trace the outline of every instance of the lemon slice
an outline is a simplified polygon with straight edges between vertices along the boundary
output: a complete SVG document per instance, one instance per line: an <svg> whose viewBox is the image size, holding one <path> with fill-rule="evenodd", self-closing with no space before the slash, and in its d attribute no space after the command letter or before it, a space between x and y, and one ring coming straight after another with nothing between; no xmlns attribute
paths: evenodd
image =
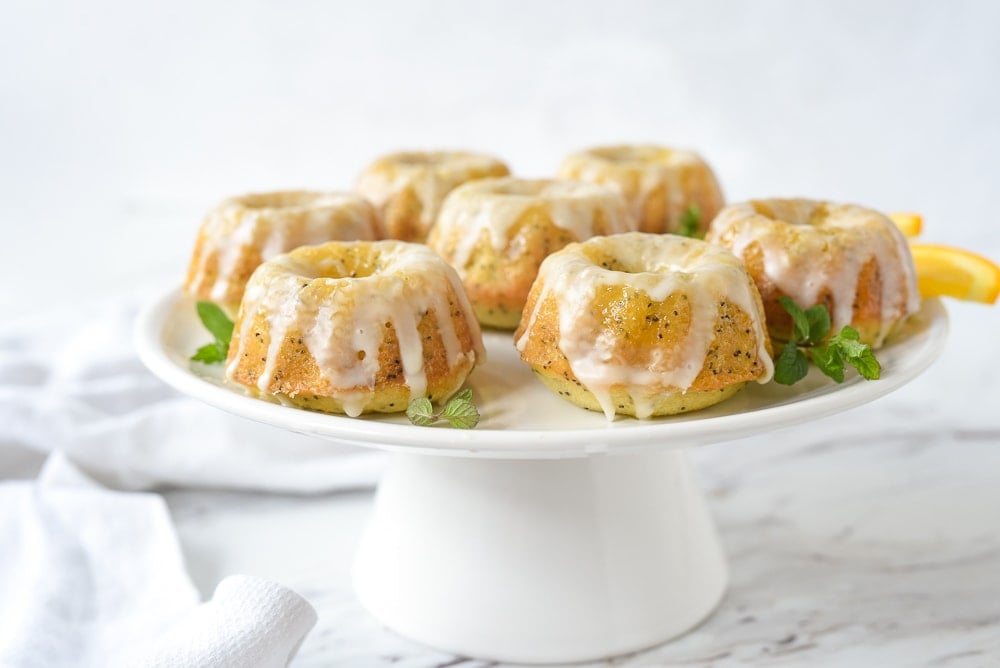
<svg viewBox="0 0 1000 668"><path fill-rule="evenodd" d="M963 300L990 304L995 303L1000 293L1000 268L989 259L958 248L938 245L911 243L911 250L916 268L919 291L923 297L948 296Z"/></svg>
<svg viewBox="0 0 1000 668"><path fill-rule="evenodd" d="M911 238L919 236L922 230L923 223L922 216L917 213L909 213L897 212L887 214L888 218L901 230L906 237Z"/></svg>

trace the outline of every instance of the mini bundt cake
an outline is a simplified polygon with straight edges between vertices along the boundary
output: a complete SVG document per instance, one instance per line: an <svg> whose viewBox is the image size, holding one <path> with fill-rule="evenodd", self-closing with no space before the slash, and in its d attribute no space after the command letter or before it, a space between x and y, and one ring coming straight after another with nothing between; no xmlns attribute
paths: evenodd
<svg viewBox="0 0 1000 668"><path fill-rule="evenodd" d="M695 239L634 232L572 244L546 258L531 291L515 341L522 358L552 391L579 406L604 412L610 421L616 413L642 418L692 411L710 406L732 395L748 381L768 382L774 371L759 293L739 260L726 250Z"/></svg>
<svg viewBox="0 0 1000 668"><path fill-rule="evenodd" d="M286 191L246 195L225 200L208 214L199 231L185 282L186 290L200 299L213 301L233 311L238 306L246 283L254 270L262 262L299 246L337 240L375 240L377 231L374 212L369 203L357 195L325 192Z"/></svg>
<svg viewBox="0 0 1000 668"><path fill-rule="evenodd" d="M564 160L557 174L562 178L579 179L614 187L624 195L640 231L653 233L678 232L681 218L690 207L697 207L699 224L698 234L704 233L708 224L724 204L722 192L713 172L703 159L693 152L650 145L623 145L592 148L572 155Z"/></svg>
<svg viewBox="0 0 1000 668"><path fill-rule="evenodd" d="M856 327L863 342L879 347L896 324L920 308L920 301L912 259L906 239L890 220L878 212L858 206L801 199L752 200L725 208L710 225L707 240L727 248L742 259L761 293L771 335L777 340L788 340L792 330L791 318L778 301L785 295L804 309L819 304L825 305L831 314L831 332L836 332L846 325Z"/></svg>
<svg viewBox="0 0 1000 668"><path fill-rule="evenodd" d="M425 397L437 402L453 394L485 354L478 325L455 271L426 246L393 241L337 242L299 248L262 264L251 277L238 313L226 367L226 378L250 389L253 394L273 396L299 407L354 416L366 412L403 412L412 398Z"/></svg>
<svg viewBox="0 0 1000 668"><path fill-rule="evenodd" d="M518 325L529 291L544 257L572 242L585 240L593 236L614 234L634 230L634 220L628 215L623 198L611 189L580 181L546 180L528 180L509 177L471 182L456 189L448 197L427 242L458 271L480 323L494 327L512 329Z"/></svg>
<svg viewBox="0 0 1000 668"><path fill-rule="evenodd" d="M356 191L375 205L379 214L380 238L419 242L423 242L436 218L442 202L449 192L463 183L481 178L505 176L511 173L505 164L489 156L472 153L436 151L432 152L402 152L383 156L367 167L357 179Z"/></svg>

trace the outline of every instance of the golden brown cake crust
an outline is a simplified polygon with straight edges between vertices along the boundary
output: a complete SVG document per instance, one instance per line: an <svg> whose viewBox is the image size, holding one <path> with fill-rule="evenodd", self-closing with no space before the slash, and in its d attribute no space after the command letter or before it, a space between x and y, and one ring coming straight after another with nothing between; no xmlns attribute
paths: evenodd
<svg viewBox="0 0 1000 668"><path fill-rule="evenodd" d="M594 239L567 247L547 260L528 298L525 315L515 337L522 359L556 392L573 403L594 410L644 417L696 410L723 400L746 382L769 379L771 371L770 344L764 328L761 300L749 277L735 258L721 250L707 249L705 243L671 236L633 234ZM656 273L671 273L656 257L696 258L687 278L657 280ZM631 251L653 249L639 260ZM599 351L595 356L587 351L588 347Z"/></svg>
<svg viewBox="0 0 1000 668"><path fill-rule="evenodd" d="M245 195L227 199L208 213L199 231L185 281L185 290L200 299L215 302L232 311L238 306L246 284L253 272L263 261L299 246L337 240L372 240L376 239L375 212L367 201L354 194L308 191L280 191Z"/></svg>
<svg viewBox="0 0 1000 668"><path fill-rule="evenodd" d="M506 176L511 172L503 162L486 155L455 151L396 152L380 157L366 168L358 177L356 191L375 205L379 215L379 234L381 238L417 242L423 242L437 217L441 204L449 192L464 183L484 178Z"/></svg>
<svg viewBox="0 0 1000 668"><path fill-rule="evenodd" d="M617 145L591 148L569 156L563 162L558 173L560 177L585 180L615 188L623 195L637 221L639 231L652 233L679 232L679 220L689 207L694 206L699 210L699 233L703 233L724 204L722 191L712 170L702 158L693 152L652 145Z"/></svg>
<svg viewBox="0 0 1000 668"><path fill-rule="evenodd" d="M804 309L822 303L830 313L832 321L831 334L848 325L855 327L863 341L879 347L897 324L920 307L912 261L906 241L893 223L880 213L862 207L803 199L754 200L726 207L712 223L706 239L729 249L741 258L761 293L771 336L778 340L788 340L792 332L792 320L778 300L787 296Z"/></svg>
<svg viewBox="0 0 1000 668"><path fill-rule="evenodd" d="M508 178L484 180L462 186L450 195L428 239L428 244L455 268L461 278L481 324L494 328L513 329L519 322L529 290L545 257L572 242L581 241L595 235L613 234L635 229L622 199L613 191L586 183Z"/></svg>
<svg viewBox="0 0 1000 668"><path fill-rule="evenodd" d="M479 328L453 271L426 247L398 242L333 243L302 248L263 264L251 279L237 319L226 371L227 379L248 388L252 393L272 396L292 404L316 410L354 415L364 412L397 412L405 410L410 400L423 395L436 402L453 394L484 354Z"/></svg>

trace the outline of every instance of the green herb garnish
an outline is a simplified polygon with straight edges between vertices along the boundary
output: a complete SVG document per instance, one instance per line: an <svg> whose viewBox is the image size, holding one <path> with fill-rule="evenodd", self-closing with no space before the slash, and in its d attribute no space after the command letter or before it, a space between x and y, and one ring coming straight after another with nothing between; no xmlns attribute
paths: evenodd
<svg viewBox="0 0 1000 668"><path fill-rule="evenodd" d="M867 381L880 378L881 367L872 350L870 345L860 342L857 330L850 326L845 326L825 343L821 343L829 332L831 324L829 313L824 305L817 305L803 310L788 297L781 296L779 302L792 319L794 327L790 338L775 361L774 381L780 384L791 385L804 378L808 370L807 361L811 360L826 375L840 384L844 379L845 364L851 364Z"/></svg>
<svg viewBox="0 0 1000 668"><path fill-rule="evenodd" d="M451 427L461 429L470 429L475 427L481 418L477 408L472 402L473 394L471 389L466 389L455 396L447 403L441 411L435 412L431 401L425 397L413 399L408 406L406 413L412 424L419 426L431 426L443 420L447 422Z"/></svg>
<svg viewBox="0 0 1000 668"><path fill-rule="evenodd" d="M214 337L215 341L199 348L190 360L211 364L220 363L225 361L228 354L229 346L235 324L228 317L223 310L213 303L206 301L198 301L197 306L197 313L203 325Z"/></svg>
<svg viewBox="0 0 1000 668"><path fill-rule="evenodd" d="M692 204L682 213L678 221L678 227L677 234L682 236L694 238L699 236L699 230L701 218L701 213L700 209L696 204Z"/></svg>

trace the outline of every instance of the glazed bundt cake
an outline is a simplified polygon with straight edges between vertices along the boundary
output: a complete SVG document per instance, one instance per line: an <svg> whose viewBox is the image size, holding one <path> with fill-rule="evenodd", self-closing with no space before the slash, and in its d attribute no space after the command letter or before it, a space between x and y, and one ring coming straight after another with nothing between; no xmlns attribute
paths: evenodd
<svg viewBox="0 0 1000 668"><path fill-rule="evenodd" d="M510 173L505 164L491 157L474 153L437 151L433 152L402 152L383 156L367 167L357 179L356 191L374 204L379 212L380 238L419 242L425 241L428 231L435 220L442 202L450 191L463 183L481 178L505 176Z"/></svg>
<svg viewBox="0 0 1000 668"><path fill-rule="evenodd" d="M374 211L366 201L357 195L325 192L285 191L247 195L227 199L208 214L199 231L185 282L186 290L200 299L213 301L233 311L239 303L246 283L254 270L261 262L299 246L337 240L374 240L376 233Z"/></svg>
<svg viewBox="0 0 1000 668"><path fill-rule="evenodd" d="M455 392L484 353L479 327L455 271L426 246L393 241L372 242L337 242L299 248L262 264L250 278L237 318L226 367L226 378L259 395L269 395L304 408L355 416L366 412L403 412L412 398L426 397L438 402Z"/></svg>
<svg viewBox="0 0 1000 668"><path fill-rule="evenodd" d="M906 240L894 224L883 214L859 206L800 199L770 199L751 201L726 207L711 224L706 240L727 248L742 259L761 293L771 335L778 340L788 340L792 330L791 318L778 301L786 295L803 309L819 304L825 305L831 314L832 333L849 324L858 330L861 340L875 347L881 346L893 327L919 308L920 302L913 263Z"/></svg>
<svg viewBox="0 0 1000 668"><path fill-rule="evenodd" d="M494 327L512 329L517 326L529 291L543 258L573 241L582 241L596 235L607 235L634 230L634 224L620 195L612 190L586 182L555 180L530 180L509 177L475 181L459 187L448 196L427 243L455 268L462 280L480 323Z"/></svg>
<svg viewBox="0 0 1000 668"><path fill-rule="evenodd" d="M616 413L643 418L703 409L732 395L748 381L768 382L773 370L760 296L740 261L726 250L701 241L673 235L628 233L574 243L546 258L531 291L515 341L522 358L552 391L579 406L603 412L611 420Z"/></svg>
<svg viewBox="0 0 1000 668"><path fill-rule="evenodd" d="M682 217L690 207L697 207L699 230L691 230L700 235L724 203L720 187L712 171L702 158L693 152L652 145L622 145L593 148L571 155L564 160L557 174L562 178L579 179L613 187L623 194L638 225L640 231L653 233L678 232Z"/></svg>

